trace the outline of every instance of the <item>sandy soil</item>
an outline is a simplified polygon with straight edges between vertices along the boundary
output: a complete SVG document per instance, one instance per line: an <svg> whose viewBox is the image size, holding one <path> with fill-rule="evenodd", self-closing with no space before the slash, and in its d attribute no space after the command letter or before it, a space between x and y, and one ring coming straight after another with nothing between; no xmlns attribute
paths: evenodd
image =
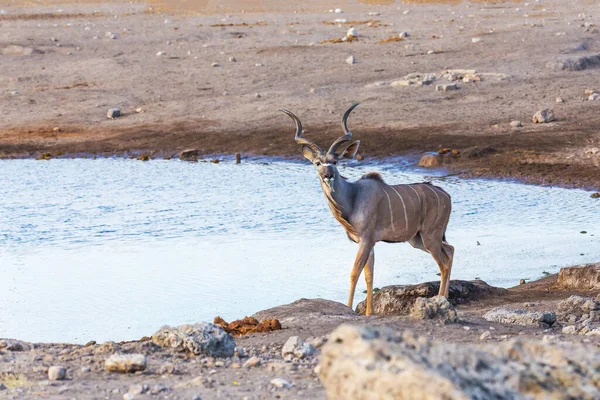
<svg viewBox="0 0 600 400"><path fill-rule="evenodd" d="M459 157L448 167L472 175L521 178L531 182L600 188L600 153L592 154L600 145L600 101L589 101L583 92L599 82L600 67L568 72L550 66L562 60L600 54L597 29L600 4L585 0L569 2L549 0L542 3L502 2L371 2L302 2L202 2L109 3L50 4L12 1L0 15L0 157L75 156L149 153L153 157L170 156L186 148L198 148L204 153L235 153L299 157L291 121L277 109L284 106L302 117L308 136L325 146L340 133L339 117L353 101L363 102L351 117L350 125L366 157L410 155L446 147L462 150L474 146L496 148L495 154L479 158ZM438 73L447 68L506 74L506 80L487 76L481 82L459 83L458 91L436 92L434 86L393 87L389 84L413 72ZM558 121L547 124L531 124L531 115L543 108L553 108ZM359 41L333 44L320 42L343 37L351 26L358 28ZM106 118L108 108L119 107L124 115L112 121ZM406 30L411 37L395 42L379 43ZM343 7L343 14L324 12L330 7ZM512 120L522 120L524 128L510 128ZM352 54L357 62L350 66L345 60ZM346 19L346 23L332 23L337 18Z"/></svg>

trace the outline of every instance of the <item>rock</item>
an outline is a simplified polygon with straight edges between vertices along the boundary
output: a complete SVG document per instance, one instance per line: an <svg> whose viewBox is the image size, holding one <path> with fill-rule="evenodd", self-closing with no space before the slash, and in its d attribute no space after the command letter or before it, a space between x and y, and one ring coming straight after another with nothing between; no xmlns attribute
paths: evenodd
<svg viewBox="0 0 600 400"><path fill-rule="evenodd" d="M547 68L560 70L573 71L579 71L589 69L596 68L600 66L600 54L596 54L594 55L588 55L572 58L561 59L557 61L551 61L546 64Z"/></svg>
<svg viewBox="0 0 600 400"><path fill-rule="evenodd" d="M590 196L591 198L596 199L600 198L600 192L595 192L597 193L592 193Z"/></svg>
<svg viewBox="0 0 600 400"><path fill-rule="evenodd" d="M546 123L550 122L555 121L555 117L553 111L549 109L543 109L543 110L536 112L532 118L532 122L535 123Z"/></svg>
<svg viewBox="0 0 600 400"><path fill-rule="evenodd" d="M482 158L496 153L497 151L496 149L489 147L481 147L475 146L462 150L460 156L463 158L473 159Z"/></svg>
<svg viewBox="0 0 600 400"><path fill-rule="evenodd" d="M454 84L444 84L436 85L435 90L438 91L446 92L449 91L453 91L458 90L458 88L457 84L453 83Z"/></svg>
<svg viewBox="0 0 600 400"><path fill-rule="evenodd" d="M107 117L110 119L115 119L121 116L121 110L118 108L110 108L107 113Z"/></svg>
<svg viewBox="0 0 600 400"><path fill-rule="evenodd" d="M17 352L22 351L29 351L33 346L29 343L13 339L0 339L0 349L3 349L9 351L13 351Z"/></svg>
<svg viewBox="0 0 600 400"><path fill-rule="evenodd" d="M86 374L84 373L89 373L91 372L91 368L89 367L81 367L80 372Z"/></svg>
<svg viewBox="0 0 600 400"><path fill-rule="evenodd" d="M429 168L430 167L437 167L442 165L442 156L436 152L427 152L422 155L418 163L418 166L423 167Z"/></svg>
<svg viewBox="0 0 600 400"><path fill-rule="evenodd" d="M230 57L229 60L229 62L237 62L237 59L234 57Z"/></svg>
<svg viewBox="0 0 600 400"><path fill-rule="evenodd" d="M290 383L284 379L280 378L275 378L270 381L271 385L278 388L283 388L288 389L292 387L291 383Z"/></svg>
<svg viewBox="0 0 600 400"><path fill-rule="evenodd" d="M431 297L438 296L440 281L411 285L400 285L388 286L383 288L373 296L373 310L374 314L383 315L407 315L411 313L414 304L417 299L421 297ZM451 280L449 284L449 292L448 301L453 305L462 304L488 296L500 296L509 292L505 289L493 287L480 280L467 281L455 280ZM366 309L366 302L364 301L357 305L357 312L363 314Z"/></svg>
<svg viewBox="0 0 600 400"><path fill-rule="evenodd" d="M484 341L490 338L491 336L491 332L489 331L484 331L480 336L479 340Z"/></svg>
<svg viewBox="0 0 600 400"><path fill-rule="evenodd" d="M564 103L564 99L560 97L556 98L556 103Z"/></svg>
<svg viewBox="0 0 600 400"><path fill-rule="evenodd" d="M145 370L147 361L145 356L142 354L114 354L105 361L105 369L110 372L116 372L127 373Z"/></svg>
<svg viewBox="0 0 600 400"><path fill-rule="evenodd" d="M25 47L17 45L11 45L4 47L2 50L2 54L5 55L11 55L28 56L32 54L42 54L43 52L39 50L28 47Z"/></svg>
<svg viewBox="0 0 600 400"><path fill-rule="evenodd" d="M483 39L478 37L474 38L472 38L472 43L479 43L483 41Z"/></svg>
<svg viewBox="0 0 600 400"><path fill-rule="evenodd" d="M454 323L459 321L455 310L446 298L441 296L434 296L436 297L428 298L420 297L416 299L411 312L411 317L418 319L436 319L440 320L444 323Z"/></svg>
<svg viewBox="0 0 600 400"><path fill-rule="evenodd" d="M219 67L220 65L219 63L215 62L214 62L210 65L213 67Z"/></svg>
<svg viewBox="0 0 600 400"><path fill-rule="evenodd" d="M236 345L232 336L224 331L220 326L209 323L202 322L191 325L184 325L174 328L167 326L163 327L152 336L152 341L160 346L167 348L171 348L181 352L188 352L197 355L203 354L204 355L218 357L229 357L233 356Z"/></svg>
<svg viewBox="0 0 600 400"><path fill-rule="evenodd" d="M596 93L591 93L593 94L589 95L588 100L590 101L594 101L599 99L600 98L600 94Z"/></svg>
<svg viewBox="0 0 600 400"><path fill-rule="evenodd" d="M271 319L276 319L288 325L292 325L296 323L302 324L302 321L317 316L329 316L333 317L337 320L343 317L349 317L356 316L353 310L341 303L323 299L305 299L303 298L290 304L284 305L261 311L252 316L258 320Z"/></svg>
<svg viewBox="0 0 600 400"><path fill-rule="evenodd" d="M589 290L596 290L600 289L600 263L563 268L559 271L556 283L556 288L566 289Z"/></svg>
<svg viewBox="0 0 600 400"><path fill-rule="evenodd" d="M403 39L406 38L410 37L410 35L406 32L404 31L400 33L399 36L399 37Z"/></svg>
<svg viewBox="0 0 600 400"><path fill-rule="evenodd" d="M245 368L250 368L260 366L262 361L261 360L259 357L255 356L251 357L243 364L244 369Z"/></svg>
<svg viewBox="0 0 600 400"><path fill-rule="evenodd" d="M166 55L166 52L162 51L160 51L156 53L156 56L160 56L158 57Z"/></svg>
<svg viewBox="0 0 600 400"><path fill-rule="evenodd" d="M575 325L570 325L562 328L562 333L565 334L577 334L578 332L578 331Z"/></svg>
<svg viewBox="0 0 600 400"><path fill-rule="evenodd" d="M356 400L379 399L442 399L449 400L486 399L541 399L554 397L595 399L600 372L597 368L600 362L600 353L589 346L577 344L543 343L539 341L512 340L486 347L474 345L431 341L407 332L402 333L389 329L343 325L334 331L321 356L319 377L324 386L329 399L351 399Z"/></svg>
<svg viewBox="0 0 600 400"><path fill-rule="evenodd" d="M552 312L526 311L528 310L518 309L497 308L487 312L483 317L488 321L505 324L513 324L525 326L530 325L539 325L543 324L552 325L556 322L556 314Z"/></svg>
<svg viewBox="0 0 600 400"><path fill-rule="evenodd" d="M566 313L570 313L579 314L586 313L590 311L600 310L600 303L596 299L588 297L574 295L560 302L558 306L558 310Z"/></svg>
<svg viewBox="0 0 600 400"><path fill-rule="evenodd" d="M354 56L351 56L346 59L346 63L351 65L355 64L356 60L355 60Z"/></svg>
<svg viewBox="0 0 600 400"><path fill-rule="evenodd" d="M8 389L7 388L4 384L0 383L0 391L4 390Z"/></svg>
<svg viewBox="0 0 600 400"><path fill-rule="evenodd" d="M515 128L519 128L523 126L521 122L522 121L512 121L510 124L511 127Z"/></svg>
<svg viewBox="0 0 600 400"><path fill-rule="evenodd" d="M294 356L299 359L303 359L316 354L318 353L317 349L309 343L304 343L300 348L296 348L293 353Z"/></svg>
<svg viewBox="0 0 600 400"><path fill-rule="evenodd" d="M226 332L236 336L240 336L255 333L269 332L282 329L280 322L276 319L272 320L264 320L260 323L256 318L250 317L246 317L241 320L236 320L230 323L228 323L220 317L218 316L214 319L213 323L222 327Z"/></svg>
<svg viewBox="0 0 600 400"><path fill-rule="evenodd" d="M152 395L156 395L164 392L168 392L170 389L166 386L161 384L157 384L155 385L154 385L150 391L150 392Z"/></svg>
<svg viewBox="0 0 600 400"><path fill-rule="evenodd" d="M149 390L149 386L146 384L136 384L129 387L128 393L135 395L140 395L144 394Z"/></svg>
<svg viewBox="0 0 600 400"><path fill-rule="evenodd" d="M300 348L303 344L301 340L298 336L291 336L285 343L282 349L282 357L284 357L290 354L293 355L296 349Z"/></svg>
<svg viewBox="0 0 600 400"><path fill-rule="evenodd" d="M354 38L358 37L358 33L356 29L357 28L351 27L347 32L346 37L350 39L350 38Z"/></svg>
<svg viewBox="0 0 600 400"><path fill-rule="evenodd" d="M63 380L66 378L66 368L61 366L51 366L48 370L48 378L50 381L54 381Z"/></svg>
<svg viewBox="0 0 600 400"><path fill-rule="evenodd" d="M179 155L180 160L185 161L190 161L194 162L198 160L199 150L195 149L187 149L180 152Z"/></svg>
<svg viewBox="0 0 600 400"><path fill-rule="evenodd" d="M122 396L123 400L135 400L136 396L135 394L130 393L126 393Z"/></svg>

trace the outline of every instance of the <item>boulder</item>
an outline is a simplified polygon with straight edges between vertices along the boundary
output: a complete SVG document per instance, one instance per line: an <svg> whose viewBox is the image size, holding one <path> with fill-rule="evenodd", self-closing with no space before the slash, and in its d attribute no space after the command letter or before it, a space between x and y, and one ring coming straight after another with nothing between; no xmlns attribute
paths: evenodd
<svg viewBox="0 0 600 400"><path fill-rule="evenodd" d="M112 108L108 110L107 114L107 118L111 119L115 119L121 116L121 110L118 108Z"/></svg>
<svg viewBox="0 0 600 400"><path fill-rule="evenodd" d="M50 381L54 381L63 380L66 378L66 373L67 371L65 367L59 366L51 366L48 370L48 378Z"/></svg>
<svg viewBox="0 0 600 400"><path fill-rule="evenodd" d="M34 347L29 343L18 340L12 339L0 339L0 350L5 350L18 352L19 351L28 351Z"/></svg>
<svg viewBox="0 0 600 400"><path fill-rule="evenodd" d="M180 160L185 161L197 161L198 159L199 151L196 149L188 149L180 152L179 156Z"/></svg>
<svg viewBox="0 0 600 400"><path fill-rule="evenodd" d="M558 307L559 311L566 313L577 314L587 313L591 311L600 310L600 304L595 298L583 297L574 295L560 302Z"/></svg>
<svg viewBox="0 0 600 400"><path fill-rule="evenodd" d="M556 119L552 110L548 109L544 109L535 113L532 118L532 122L535 123L546 123L551 122L556 120Z"/></svg>
<svg viewBox="0 0 600 400"><path fill-rule="evenodd" d="M292 303L261 311L251 316L259 320L277 319L283 322L284 320L297 319L313 316L354 316L356 315L352 309L338 302L322 299L308 299L302 298Z"/></svg>
<svg viewBox="0 0 600 400"><path fill-rule="evenodd" d="M373 296L373 310L374 314L385 315L406 315L410 314L417 299L423 297L430 298L438 295L440 282L436 281L412 285L400 285L388 286L383 288ZM467 281L457 280L451 280L449 284L449 293L448 300L453 305L465 303L486 296L503 295L509 292L505 289L493 287L480 280ZM366 310L366 300L358 304L356 311L361 314L364 314Z"/></svg>
<svg viewBox="0 0 600 400"><path fill-rule="evenodd" d="M115 372L128 373L145 370L147 362L146 357L142 354L114 354L105 361L105 369L110 372Z"/></svg>
<svg viewBox="0 0 600 400"><path fill-rule="evenodd" d="M592 399L597 397L598 390L597 383L600 379L600 353L592 346L515 340L487 345L440 343L416 336L409 332L402 333L389 329L343 325L333 331L331 339L324 347L318 371L329 399L430 399L456 400L569 398Z"/></svg>
<svg viewBox="0 0 600 400"><path fill-rule="evenodd" d="M532 325L551 326L556 322L556 314L552 312L529 311L521 309L496 308L489 311L483 316L487 321L505 324L514 324L524 326Z"/></svg>
<svg viewBox="0 0 600 400"><path fill-rule="evenodd" d="M439 153L435 152L425 152L421 157L418 163L418 166L428 168L433 167L437 167L442 165L442 157Z"/></svg>
<svg viewBox="0 0 600 400"><path fill-rule="evenodd" d="M556 283L556 288L565 289L588 290L596 290L600 289L600 263L599 263L563 268L559 271Z"/></svg>
<svg viewBox="0 0 600 400"><path fill-rule="evenodd" d="M188 325L184 325L174 328L167 326L162 327L159 331L152 335L152 341L159 346L166 348L170 348L180 352L188 352L195 355L202 355L218 357L229 357L233 356L236 345L232 336L224 331L220 326L209 323L202 322L196 324Z"/></svg>
<svg viewBox="0 0 600 400"><path fill-rule="evenodd" d="M444 323L454 323L458 322L457 314L454 308L446 298L441 296L435 296L431 298L427 298L421 297L416 299L411 314L412 317L418 319L437 319Z"/></svg>

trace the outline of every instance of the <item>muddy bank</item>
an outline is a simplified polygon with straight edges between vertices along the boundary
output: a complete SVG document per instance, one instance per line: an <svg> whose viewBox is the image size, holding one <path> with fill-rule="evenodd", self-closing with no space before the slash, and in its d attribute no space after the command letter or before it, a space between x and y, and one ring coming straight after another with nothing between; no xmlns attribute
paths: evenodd
<svg viewBox="0 0 600 400"><path fill-rule="evenodd" d="M407 329L420 338L418 344L436 347L438 343L451 343L452 350L460 353L465 346L475 346L475 353L495 347L521 349L531 340L532 349L543 352L557 347L574 346L571 351L586 351L592 355L596 354L600 343L600 317L600 304L596 296L600 287L600 265L565 268L557 275L509 289L492 288L479 281L467 282L453 281L450 297L458 322L449 319L443 313L421 316L412 311L408 316L402 307L425 293L422 288L430 285L433 293L437 283L415 285L395 300L405 302L398 309L398 314L365 317L338 303L322 299L304 300L262 311L253 316L258 320L276 318L284 329L232 338L216 327L206 324L191 325L186 327L162 329L151 337L131 342L74 345L66 344L33 344L12 340L0 339L0 397L10 399L28 398L34 396L51 399L76 397L81 399L104 398L115 399L150 398L209 399L221 397L257 399L280 398L326 398L326 384L329 391L341 382L337 378L332 381L331 372L323 363L336 363L335 347L326 347L330 334L344 323L360 328L391 330L399 334ZM109 372L105 362L110 359L110 370L119 370L119 365L128 365L130 373ZM560 382L552 380L552 385L541 385L547 390ZM65 368L64 379L57 369L52 366ZM554 386L559 399L562 390L559 385ZM388 301L380 295L374 302ZM369 378L371 383L377 379L377 374ZM464 391L478 387L466 385ZM413 334L405 334L404 341Z"/></svg>
<svg viewBox="0 0 600 400"><path fill-rule="evenodd" d="M583 0L572 6L558 1L535 4L453 2L440 4L353 3L340 14L314 9L313 2L297 9L286 3L285 10L242 14L234 1L231 14L207 12L163 13L144 3L65 4L30 7L6 6L0 18L5 34L0 41L0 81L5 89L0 104L0 157L76 156L150 154L150 158L171 156L186 148L196 148L205 153L299 156L289 119L276 110L284 106L301 116L308 135L324 146L340 133L339 122L342 113L354 100L363 103L351 116L350 127L362 144L361 153L368 158L409 155L446 148L463 151L474 146L495 148L496 153L482 158L458 157L447 165L454 172L478 176L517 178L536 183L598 188L600 100L589 100L600 70L593 61L598 53L597 5ZM557 121L533 125L532 115L545 107L553 110ZM345 36L352 26L358 31L358 41L330 43ZM107 110L119 107L122 116L108 120ZM467 76L441 73L450 70L469 70ZM456 90L436 91L436 87L456 84ZM523 127L511 127L512 121L520 121ZM355 63L345 61L353 55Z"/></svg>

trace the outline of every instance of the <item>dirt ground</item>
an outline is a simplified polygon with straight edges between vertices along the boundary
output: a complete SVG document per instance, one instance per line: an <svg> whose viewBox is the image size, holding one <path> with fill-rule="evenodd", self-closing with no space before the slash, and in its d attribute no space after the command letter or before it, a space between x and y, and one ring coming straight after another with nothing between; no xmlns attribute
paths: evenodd
<svg viewBox="0 0 600 400"><path fill-rule="evenodd" d="M585 89L599 90L600 67L589 62L581 71L562 70L555 66L564 60L600 55L598 27L600 4L589 0L529 2L411 1L319 2L231 2L198 1L158 1L151 3L96 2L13 2L0 8L0 158L35 157L48 152L50 157L137 155L146 152L152 157L171 156L186 148L198 148L203 154L242 154L299 157L299 149L293 140L294 124L277 109L285 106L302 118L308 136L325 147L340 133L339 120L344 110L356 100L362 103L349 120L364 157L413 156L441 148L493 147L497 152L483 157L456 157L447 168L468 175L517 178L534 183L600 188L600 132L600 100L588 101ZM439 92L434 89L442 80L423 86L391 86L408 73L437 73L450 68L505 75L503 79L486 74L480 82L459 82L457 91ZM557 121L546 124L532 124L532 115L543 108L553 108ZM352 25L358 30L359 41L332 43L323 41L342 38ZM112 120L105 117L109 108L120 107L123 116ZM402 41L380 42L405 31L411 35ZM511 128L510 121L522 120L523 128ZM327 12L341 6L343 14ZM345 62L352 54L355 64Z"/></svg>

